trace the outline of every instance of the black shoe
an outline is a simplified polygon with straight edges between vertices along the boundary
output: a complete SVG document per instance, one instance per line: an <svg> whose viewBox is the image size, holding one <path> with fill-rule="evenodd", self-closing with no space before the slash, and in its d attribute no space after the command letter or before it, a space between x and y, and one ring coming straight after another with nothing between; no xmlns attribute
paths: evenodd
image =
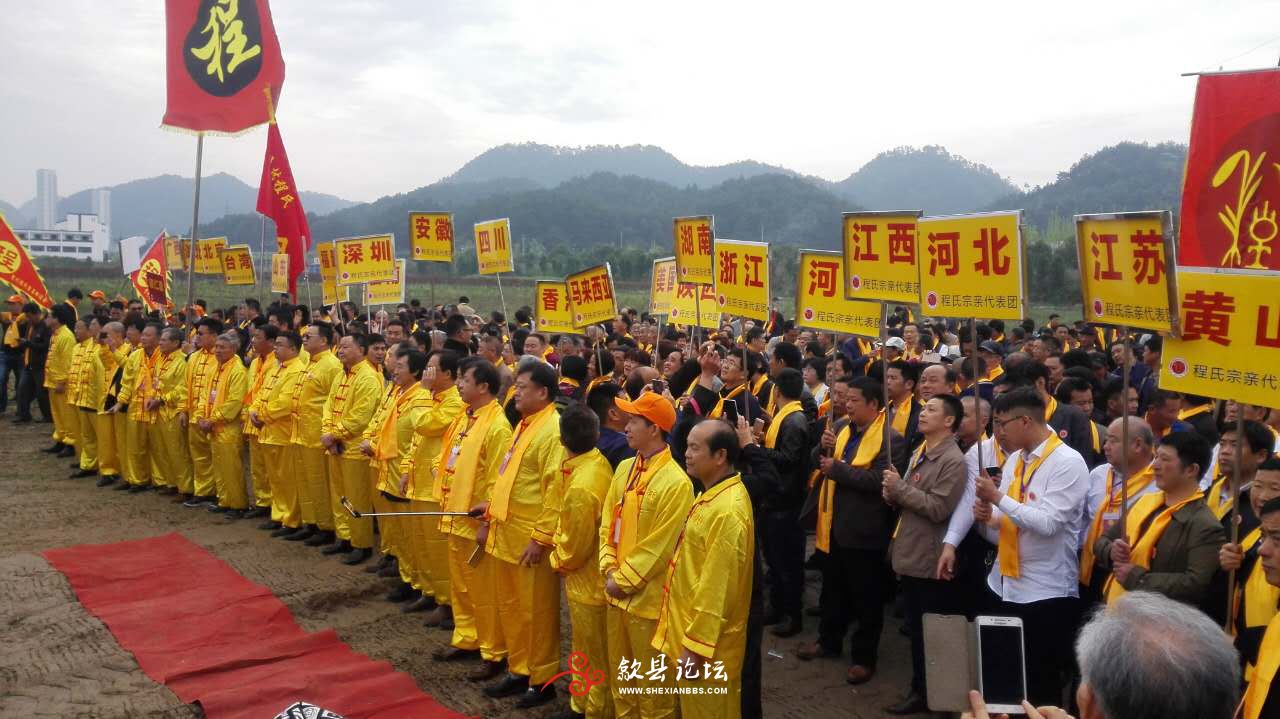
<svg viewBox="0 0 1280 719"><path fill-rule="evenodd" d="M438 649L432 653L432 657L434 661L443 662L450 662L466 660L480 657L480 650L468 650L451 646L443 649Z"/></svg>
<svg viewBox="0 0 1280 719"><path fill-rule="evenodd" d="M391 562L377 572L375 573L379 576L385 578L395 578L400 576L399 568L397 559L393 557Z"/></svg>
<svg viewBox="0 0 1280 719"><path fill-rule="evenodd" d="M802 619L798 615L784 620L772 628L771 633L775 636L782 638L788 638L798 635L802 630Z"/></svg>
<svg viewBox="0 0 1280 719"><path fill-rule="evenodd" d="M114 484L117 478L116 476L112 475L102 475L96 483L96 487L105 487Z"/></svg>
<svg viewBox="0 0 1280 719"><path fill-rule="evenodd" d="M195 495L181 503L183 506L189 508L195 508L203 506L210 503L210 498Z"/></svg>
<svg viewBox="0 0 1280 719"><path fill-rule="evenodd" d="M455 629L455 625L451 608L445 607L449 611L441 620L438 625L439 629L450 633Z"/></svg>
<svg viewBox="0 0 1280 719"><path fill-rule="evenodd" d="M285 537L286 541L303 541L315 535L316 531L315 527L311 525L305 525L300 529L292 533Z"/></svg>
<svg viewBox="0 0 1280 719"><path fill-rule="evenodd" d="M25 424L30 423L33 421L29 416L24 418L17 418L12 421L12 424L17 425Z"/></svg>
<svg viewBox="0 0 1280 719"><path fill-rule="evenodd" d="M299 528L281 525L280 527L272 531L269 536L273 538L281 538L285 537L289 534L295 532Z"/></svg>
<svg viewBox="0 0 1280 719"><path fill-rule="evenodd" d="M350 552L352 548L348 540L341 540L320 549L322 555L330 556L331 555L344 554Z"/></svg>
<svg viewBox="0 0 1280 719"><path fill-rule="evenodd" d="M417 599L402 606L401 613L412 613L428 611L434 611L438 605L434 598L428 595L424 595L420 593Z"/></svg>
<svg viewBox="0 0 1280 719"><path fill-rule="evenodd" d="M115 491L132 491L133 486L127 482L122 481L111 488ZM137 485L140 486L145 486L143 485Z"/></svg>
<svg viewBox="0 0 1280 719"><path fill-rule="evenodd" d="M58 450L55 456L62 458L73 457L76 453L75 447L70 445L65 445L59 450Z"/></svg>
<svg viewBox="0 0 1280 719"><path fill-rule="evenodd" d="M884 707L884 711L889 714L901 716L908 715L925 713L929 711L926 699L913 690L900 702L894 705L888 707Z"/></svg>
<svg viewBox="0 0 1280 719"><path fill-rule="evenodd" d="M69 464L69 468L75 470L79 470L80 468L80 463L78 460L74 462Z"/></svg>
<svg viewBox="0 0 1280 719"><path fill-rule="evenodd" d="M226 509L223 513L224 518L230 521L239 520L244 517L244 510L230 509Z"/></svg>
<svg viewBox="0 0 1280 719"><path fill-rule="evenodd" d="M55 442L53 445L47 448L40 450L42 453L53 454L57 453L61 451L65 445L60 442ZM30 421L29 419L24 421Z"/></svg>
<svg viewBox="0 0 1280 719"><path fill-rule="evenodd" d="M265 531L271 530L272 531L279 529L282 525L280 523L273 520L269 520L258 525L257 524L257 529Z"/></svg>
<svg viewBox="0 0 1280 719"><path fill-rule="evenodd" d="M368 566L363 570L367 573L376 574L389 565L394 558L393 555L387 554L382 554L376 563Z"/></svg>
<svg viewBox="0 0 1280 719"><path fill-rule="evenodd" d="M494 698L503 698L522 694L529 689L527 676L517 675L509 673L495 684L486 687L483 691L485 695Z"/></svg>
<svg viewBox="0 0 1280 719"><path fill-rule="evenodd" d="M219 504L215 503L210 503L207 508L207 511L211 513L220 514L230 511L229 508L224 507Z"/></svg>
<svg viewBox="0 0 1280 719"><path fill-rule="evenodd" d="M804 609L804 616L815 617L821 617L822 613L822 610L820 606L811 606Z"/></svg>
<svg viewBox="0 0 1280 719"><path fill-rule="evenodd" d="M246 511L245 516L246 519L265 517L270 515L270 507L258 507L256 506L251 509Z"/></svg>
<svg viewBox="0 0 1280 719"><path fill-rule="evenodd" d="M352 566L358 565L368 560L372 555L372 549L368 548L355 548L340 560L343 565Z"/></svg>
<svg viewBox="0 0 1280 719"><path fill-rule="evenodd" d="M170 486L165 486L163 487L156 487L158 494L165 495L174 495L178 494L177 488Z"/></svg>
<svg viewBox="0 0 1280 719"><path fill-rule="evenodd" d="M392 603L398 603L416 600L420 596L417 590L413 589L412 586L401 581L385 596L385 600Z"/></svg>
<svg viewBox="0 0 1280 719"><path fill-rule="evenodd" d="M543 688L529 687L521 697L516 701L516 707L522 709L528 709L540 706L549 702L554 701L557 695L554 684L548 684Z"/></svg>
<svg viewBox="0 0 1280 719"><path fill-rule="evenodd" d="M304 545L308 547L317 547L332 544L334 541L334 532L329 530L320 530L304 541Z"/></svg>
<svg viewBox="0 0 1280 719"><path fill-rule="evenodd" d="M97 471L93 470L88 470L82 469L70 475L70 479L78 479L97 475Z"/></svg>
<svg viewBox="0 0 1280 719"><path fill-rule="evenodd" d="M146 492L151 490L151 486L146 484L141 484L135 485L128 486L128 492L131 494L138 494Z"/></svg>

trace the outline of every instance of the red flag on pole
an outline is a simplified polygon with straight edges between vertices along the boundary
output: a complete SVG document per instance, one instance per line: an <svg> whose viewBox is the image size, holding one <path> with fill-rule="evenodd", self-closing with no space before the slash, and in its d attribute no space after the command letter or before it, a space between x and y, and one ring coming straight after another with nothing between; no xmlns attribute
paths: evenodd
<svg viewBox="0 0 1280 719"><path fill-rule="evenodd" d="M35 264L4 218L0 215L0 280L41 307L48 308L53 307L53 301Z"/></svg>
<svg viewBox="0 0 1280 719"><path fill-rule="evenodd" d="M166 0L167 107L162 123L167 126L202 132L237 133L269 121L269 114L261 101L263 89L269 87L273 97L278 100L284 79L285 69L267 0Z"/></svg>
<svg viewBox="0 0 1280 719"><path fill-rule="evenodd" d="M289 294L297 301L297 280L304 270L306 263L306 253L311 247L311 238L308 223L289 163L278 126L273 117L269 126L267 145L257 204L257 211L273 220L276 226L278 251L289 256Z"/></svg>
<svg viewBox="0 0 1280 719"><path fill-rule="evenodd" d="M162 231L156 238L143 256L138 269L128 275L132 285L148 311L165 308L170 305L168 290L169 277L165 252L166 233Z"/></svg>

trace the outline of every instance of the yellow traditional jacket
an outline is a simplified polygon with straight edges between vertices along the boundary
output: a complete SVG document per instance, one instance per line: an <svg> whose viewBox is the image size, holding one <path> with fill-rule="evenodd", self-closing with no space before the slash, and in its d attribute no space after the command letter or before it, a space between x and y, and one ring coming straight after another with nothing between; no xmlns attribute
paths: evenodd
<svg viewBox="0 0 1280 719"><path fill-rule="evenodd" d="M359 440L372 418L382 393L383 378L367 361L362 361L349 370L345 370L336 376L322 410L321 434L330 434L343 444L343 457L350 459L363 459L359 449Z"/></svg>
<svg viewBox="0 0 1280 719"><path fill-rule="evenodd" d="M439 456L444 435L450 426L465 410L465 404L461 399L456 386L451 386L441 392L433 393L425 409L419 416L411 446L402 458L401 473L410 475L408 490L409 498L418 501L430 501L439 502L441 498L437 490L433 466Z"/></svg>
<svg viewBox="0 0 1280 719"><path fill-rule="evenodd" d="M563 498L554 542L555 546L549 557L550 566L565 576L565 593L569 600L582 605L605 606L604 580L600 573L599 558L600 525L604 504L613 476L613 471L607 459L596 448L587 453L563 460L561 470L563 489Z"/></svg>
<svg viewBox="0 0 1280 719"><path fill-rule="evenodd" d="M264 426L259 428L258 441L262 444L274 446L290 445L293 434L294 417L292 412L293 396L296 385L302 378L306 366L298 356L283 362L277 362L277 368L267 377L266 384L255 400L253 409Z"/></svg>
<svg viewBox="0 0 1280 719"><path fill-rule="evenodd" d="M322 446L320 440L322 435L323 411L335 378L344 371L342 365L332 351L327 350L311 358L295 390L293 398L293 409L296 419L295 432L291 442L298 445L310 448L318 448Z"/></svg>
<svg viewBox="0 0 1280 719"><path fill-rule="evenodd" d="M558 413L554 404L549 404L536 414L521 421L513 431L511 444L504 449L503 458L499 463L499 474L490 493L489 513L492 521L485 552L510 563L517 563L531 539L543 545L553 545L561 507L562 464L565 452L560 441Z"/></svg>

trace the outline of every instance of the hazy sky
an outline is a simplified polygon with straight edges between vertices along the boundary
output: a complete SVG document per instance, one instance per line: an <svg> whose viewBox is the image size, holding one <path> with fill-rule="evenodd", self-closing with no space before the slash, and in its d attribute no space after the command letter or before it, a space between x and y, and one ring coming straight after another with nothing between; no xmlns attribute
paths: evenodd
<svg viewBox="0 0 1280 719"><path fill-rule="evenodd" d="M1124 139L1186 142L1194 83L1183 71L1275 65L1280 55L1280 1L1018 3L654 1L639 4L473 0L458 2L272 0L272 11L288 69L278 117L300 187L363 201L429 184L494 144L530 141L562 145L643 143L661 146L689 164L715 164L750 158L835 180L843 178L881 151L895 146L934 144L994 168L1018 184L1047 182L1085 153ZM159 128L165 106L163 0L6 2L0 33L0 198L16 204L34 197L36 168L57 169L60 194L164 173L193 174L195 139ZM260 129L236 138L209 138L205 146L205 174L226 171L257 185L266 134Z"/></svg>

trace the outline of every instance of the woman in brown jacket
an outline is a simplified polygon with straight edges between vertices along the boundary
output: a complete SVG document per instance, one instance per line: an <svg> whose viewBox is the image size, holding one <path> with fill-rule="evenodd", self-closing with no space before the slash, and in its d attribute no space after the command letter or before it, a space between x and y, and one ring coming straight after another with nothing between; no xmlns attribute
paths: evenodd
<svg viewBox="0 0 1280 719"><path fill-rule="evenodd" d="M1156 592L1194 606L1203 601L1217 566L1217 550L1225 540L1225 532L1205 502L1198 485L1199 479L1210 458L1210 446L1197 432L1173 432L1161 439L1153 464L1154 478L1159 491L1146 495L1133 505L1124 521L1113 525L1093 545L1098 568L1111 572L1104 591L1108 605L1128 591L1144 590Z"/></svg>

